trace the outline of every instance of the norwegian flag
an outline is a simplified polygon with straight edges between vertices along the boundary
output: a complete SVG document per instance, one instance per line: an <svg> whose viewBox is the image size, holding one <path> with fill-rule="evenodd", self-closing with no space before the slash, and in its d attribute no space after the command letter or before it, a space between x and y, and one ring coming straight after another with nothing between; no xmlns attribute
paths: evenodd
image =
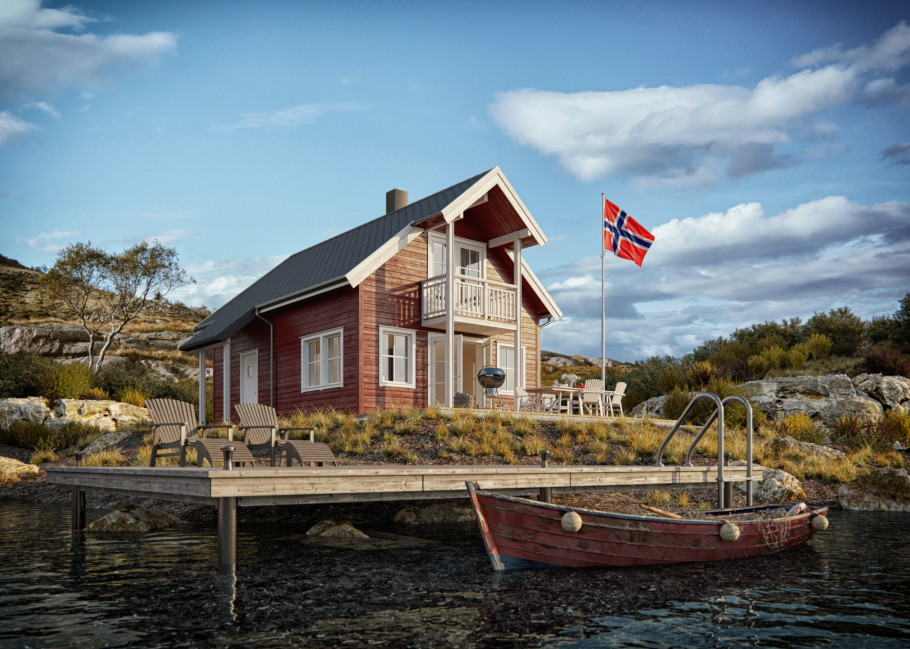
<svg viewBox="0 0 910 649"><path fill-rule="evenodd" d="M604 198L603 203L604 237L603 250L612 250L616 256L634 261L640 267L646 254L654 240L654 236L630 216L616 205Z"/></svg>

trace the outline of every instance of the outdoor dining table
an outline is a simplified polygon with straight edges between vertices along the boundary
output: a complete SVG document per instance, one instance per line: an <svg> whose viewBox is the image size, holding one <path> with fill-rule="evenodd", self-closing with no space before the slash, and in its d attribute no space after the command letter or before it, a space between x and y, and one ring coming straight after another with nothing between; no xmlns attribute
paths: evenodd
<svg viewBox="0 0 910 649"><path fill-rule="evenodd" d="M573 399L577 404L577 414L583 414L582 397L583 389L570 386L545 386L534 388L526 388L526 392L530 395L536 395L539 404L541 395L555 395L560 404L563 396L567 397L567 413L572 415L572 409Z"/></svg>

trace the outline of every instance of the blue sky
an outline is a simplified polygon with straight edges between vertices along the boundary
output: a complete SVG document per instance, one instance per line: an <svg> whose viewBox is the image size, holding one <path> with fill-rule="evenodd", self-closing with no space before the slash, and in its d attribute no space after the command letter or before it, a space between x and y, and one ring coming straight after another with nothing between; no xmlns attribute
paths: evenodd
<svg viewBox="0 0 910 649"><path fill-rule="evenodd" d="M0 252L30 266L51 265L59 248L81 240L115 251L152 238L174 247L196 283L173 296L191 304L217 307L288 255L382 214L386 190L401 187L414 200L499 165L551 240L525 255L564 312L564 320L544 329L543 347L565 353L600 355L600 193L624 208L657 237L641 269L618 258L607 257L607 357L624 360L685 353L703 341L757 322L803 316L845 305L864 318L895 312L910 283L910 2L342 2L52 2L1 0L0 16Z"/></svg>

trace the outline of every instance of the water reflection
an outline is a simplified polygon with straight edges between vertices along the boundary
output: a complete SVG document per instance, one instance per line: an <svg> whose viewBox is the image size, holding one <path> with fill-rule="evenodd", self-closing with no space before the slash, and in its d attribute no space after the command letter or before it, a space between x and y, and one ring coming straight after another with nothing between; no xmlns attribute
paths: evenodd
<svg viewBox="0 0 910 649"><path fill-rule="evenodd" d="M745 646L798 647L847 646L895 647L910 644L910 552L899 550L910 532L910 517L897 515L832 513L832 528L809 545L785 553L736 562L603 570L493 573L473 526L428 528L418 533L441 544L374 551L354 551L299 543L303 530L291 526L240 525L238 570L230 576L217 575L215 534L212 525L188 525L169 531L134 537L71 536L67 508L0 502L0 643L4 648L45 647L252 646L262 647L399 646L440 647Z"/></svg>

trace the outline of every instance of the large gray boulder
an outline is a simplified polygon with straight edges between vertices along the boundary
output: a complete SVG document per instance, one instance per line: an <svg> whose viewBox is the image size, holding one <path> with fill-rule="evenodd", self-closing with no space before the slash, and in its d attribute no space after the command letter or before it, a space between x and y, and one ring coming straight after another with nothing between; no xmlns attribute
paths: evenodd
<svg viewBox="0 0 910 649"><path fill-rule="evenodd" d="M141 425L149 420L147 409L111 400L81 400L59 399L49 408L42 397L18 398L0 399L0 429L8 429L13 422L23 420L45 425L53 429L60 429L69 422L77 421L83 423L93 425L103 430L110 431L133 425Z"/></svg>
<svg viewBox="0 0 910 649"><path fill-rule="evenodd" d="M908 413L910 413L910 379L900 376L884 376L880 374L860 374L852 379L853 384L858 392L878 401L885 409Z"/></svg>
<svg viewBox="0 0 910 649"><path fill-rule="evenodd" d="M41 397L31 397L27 398L14 398L0 399L0 429L7 430L13 422L22 420L37 424L43 424L50 415L50 410L46 404L45 399Z"/></svg>
<svg viewBox="0 0 910 649"><path fill-rule="evenodd" d="M777 504L801 501L806 499L806 494L801 484L797 478L782 470L765 468L759 480L754 482L753 495L758 501ZM736 483L735 487L739 491L745 492L745 487L740 483ZM736 465L745 463L741 461L732 463Z"/></svg>
<svg viewBox="0 0 910 649"><path fill-rule="evenodd" d="M51 415L44 423L51 427L61 427L70 421L79 421L83 423L93 425L103 430L111 431L128 426L141 424L148 421L148 411L144 408L125 403L109 400L93 400L59 399L53 403Z"/></svg>
<svg viewBox="0 0 910 649"><path fill-rule="evenodd" d="M881 403L857 391L850 379L845 375L781 377L744 383L742 387L753 406L761 409L769 418L779 420L796 413L805 414L828 428L832 427L841 417L850 416L870 424L882 417L883 409Z"/></svg>
<svg viewBox="0 0 910 649"><path fill-rule="evenodd" d="M636 405L630 413L632 417L643 418L663 418L662 410L668 398L665 394L647 400Z"/></svg>
<svg viewBox="0 0 910 649"><path fill-rule="evenodd" d="M47 356L60 356L67 355L67 350L70 346L82 343L87 350L88 335L82 327L76 324L60 323L43 323L32 325L9 325L0 327L0 353L13 354L25 351L31 351Z"/></svg>
<svg viewBox="0 0 910 649"><path fill-rule="evenodd" d="M905 469L898 469L891 467L886 467L875 470L840 488L838 495L838 502L843 509L852 510L895 511L910 512L910 477Z"/></svg>

